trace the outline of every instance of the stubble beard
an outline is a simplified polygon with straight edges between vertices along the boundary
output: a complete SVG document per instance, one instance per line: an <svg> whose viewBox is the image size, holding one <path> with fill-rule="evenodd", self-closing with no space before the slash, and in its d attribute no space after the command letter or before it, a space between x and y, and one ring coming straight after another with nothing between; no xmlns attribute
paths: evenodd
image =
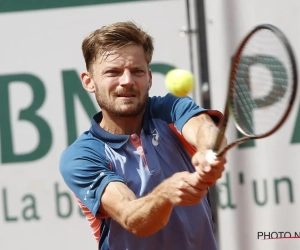
<svg viewBox="0 0 300 250"><path fill-rule="evenodd" d="M96 100L100 108L108 113L118 117L136 117L142 114L144 111L147 104L149 93L148 95L148 91L143 95L139 102L133 104L133 103L128 101L128 102L124 101L121 105L117 104L113 101L109 100L105 94L98 90L95 93Z"/></svg>

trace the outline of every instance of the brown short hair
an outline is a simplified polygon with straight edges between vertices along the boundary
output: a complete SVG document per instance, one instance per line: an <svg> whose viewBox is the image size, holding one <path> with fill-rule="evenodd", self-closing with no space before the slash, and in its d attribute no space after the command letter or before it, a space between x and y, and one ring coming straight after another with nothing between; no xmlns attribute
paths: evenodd
<svg viewBox="0 0 300 250"><path fill-rule="evenodd" d="M98 57L103 55L107 52L112 51L119 49L128 45L135 45L142 46L144 50L146 59L148 64L151 62L154 48L153 43L153 38L134 23L132 22L117 22L96 30L87 36L84 40L82 44L82 50L86 65L86 68L90 73L92 64L96 61Z"/></svg>

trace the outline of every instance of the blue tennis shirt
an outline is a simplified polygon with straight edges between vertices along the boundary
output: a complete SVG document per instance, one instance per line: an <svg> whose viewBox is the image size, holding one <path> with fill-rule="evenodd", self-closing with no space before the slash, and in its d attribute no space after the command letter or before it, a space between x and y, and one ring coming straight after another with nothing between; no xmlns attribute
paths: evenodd
<svg viewBox="0 0 300 250"><path fill-rule="evenodd" d="M217 122L221 114L215 111L205 110L196 105L190 97L179 98L169 94L164 97L149 97L143 120L142 134L122 135L112 134L106 131L99 126L102 116L101 111L93 117L90 130L84 133L62 153L60 163L60 171L65 182L75 195L82 209L85 213L101 250L217 250L213 229L210 206L206 197L201 200L197 205L189 206L175 206L171 214L169 221L166 226L153 235L146 237L138 237L127 231L111 218L104 218L98 211L100 204L101 197L107 184L113 181L123 182L139 197L145 196L164 180L177 172L186 171L194 172L194 168L191 162L191 156L193 152L181 135L182 126L192 117L202 112L208 113Z"/></svg>

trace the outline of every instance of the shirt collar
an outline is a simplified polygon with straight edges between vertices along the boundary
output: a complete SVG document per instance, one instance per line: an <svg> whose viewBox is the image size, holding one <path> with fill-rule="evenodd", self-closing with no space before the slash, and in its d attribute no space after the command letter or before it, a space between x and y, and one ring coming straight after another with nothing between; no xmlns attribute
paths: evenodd
<svg viewBox="0 0 300 250"><path fill-rule="evenodd" d="M128 140L130 136L131 135L126 135L112 134L102 128L99 124L103 118L101 110L100 112L94 115L91 122L91 126L90 131L94 136L103 141L109 146L116 149L121 148ZM144 133L149 134L149 129L150 109L150 97L144 114L143 123L143 129Z"/></svg>

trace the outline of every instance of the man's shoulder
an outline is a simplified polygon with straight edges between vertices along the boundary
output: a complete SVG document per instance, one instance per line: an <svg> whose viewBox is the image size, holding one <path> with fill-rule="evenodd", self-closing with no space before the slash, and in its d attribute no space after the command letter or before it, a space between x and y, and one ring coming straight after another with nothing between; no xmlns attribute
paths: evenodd
<svg viewBox="0 0 300 250"><path fill-rule="evenodd" d="M66 157L67 159L80 158L90 156L96 156L96 155L100 156L103 151L101 148L105 149L104 148L104 142L102 141L98 138L93 135L90 131L85 131L87 132L82 133L77 139L62 152L61 156L61 160L65 159Z"/></svg>
<svg viewBox="0 0 300 250"><path fill-rule="evenodd" d="M149 100L151 104L161 103L172 102L173 102L180 98L178 97L177 97L169 93L165 94L167 95L161 96L153 96L149 97Z"/></svg>
<svg viewBox="0 0 300 250"><path fill-rule="evenodd" d="M99 139L94 136L91 132L87 131L82 134L69 146L63 151L61 155L59 164L61 173L63 174L69 175L69 171L80 171L88 165L98 166L99 165L107 165L107 160L105 156L104 149L104 143Z"/></svg>
<svg viewBox="0 0 300 250"><path fill-rule="evenodd" d="M148 103L150 110L158 110L156 111L160 112L163 110L171 111L174 110L175 105L176 107L175 111L176 110L191 108L199 108L197 104L194 102L192 98L188 96L180 97L175 96L169 93L164 96L155 96L149 97L149 101Z"/></svg>
<svg viewBox="0 0 300 250"><path fill-rule="evenodd" d="M81 149L85 148L89 148L94 146L95 145L100 145L105 143L97 137L93 135L90 130L84 132L70 145L69 145L67 149L75 150L77 148Z"/></svg>

